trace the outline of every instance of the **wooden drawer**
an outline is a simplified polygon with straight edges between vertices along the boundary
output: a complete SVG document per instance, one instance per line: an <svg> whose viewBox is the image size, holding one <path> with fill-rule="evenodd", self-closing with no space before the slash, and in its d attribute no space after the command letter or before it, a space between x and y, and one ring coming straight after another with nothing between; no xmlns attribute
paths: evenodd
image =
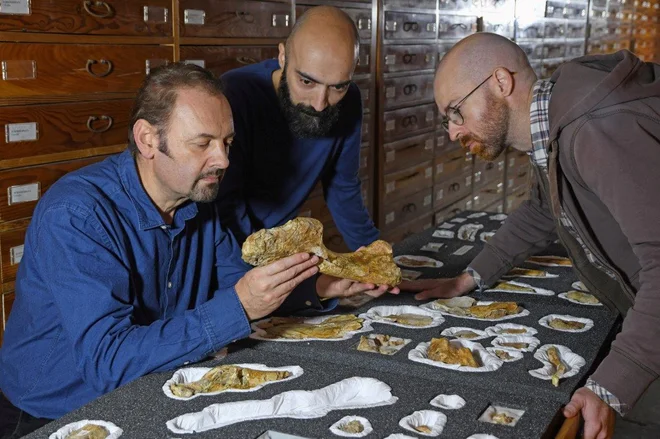
<svg viewBox="0 0 660 439"><path fill-rule="evenodd" d="M111 100L96 102L8 107L0 107L0 125L5 135L0 137L0 161L47 155L115 145L121 145L127 143L127 134L131 109L133 105L133 100Z"/></svg>
<svg viewBox="0 0 660 439"><path fill-rule="evenodd" d="M371 149L369 145L365 146L367 147L362 147L360 151L360 155L359 176L362 178L368 178L370 173L371 157Z"/></svg>
<svg viewBox="0 0 660 439"><path fill-rule="evenodd" d="M409 71L434 69L436 61L437 51L435 45L384 45L382 49L383 51L383 71L387 73Z"/></svg>
<svg viewBox="0 0 660 439"><path fill-rule="evenodd" d="M366 74L371 73L371 44L360 44L358 60L355 71L355 75Z"/></svg>
<svg viewBox="0 0 660 439"><path fill-rule="evenodd" d="M323 241L326 247L332 251L340 253L344 253L350 251L343 238L341 234L334 224L330 223L331 224L324 224Z"/></svg>
<svg viewBox="0 0 660 439"><path fill-rule="evenodd" d="M390 230L397 227L431 211L433 198L432 189L429 188L398 201L392 202L384 206L382 216L380 221L381 231Z"/></svg>
<svg viewBox="0 0 660 439"><path fill-rule="evenodd" d="M472 173L473 165L473 156L468 152L466 152L462 149L458 149L447 152L436 158L434 162L435 168L435 184L442 184L458 175L469 173Z"/></svg>
<svg viewBox="0 0 660 439"><path fill-rule="evenodd" d="M506 185L507 191L512 190L521 186L527 186L529 181L530 173L530 165L523 165L516 168L510 169L507 175L507 180Z"/></svg>
<svg viewBox="0 0 660 439"><path fill-rule="evenodd" d="M502 181L495 181L476 191L473 197L473 208L476 210L480 210L494 203L501 202L503 201L504 191L504 186Z"/></svg>
<svg viewBox="0 0 660 439"><path fill-rule="evenodd" d="M31 32L61 34L114 35L133 36L172 36L172 27L171 0L145 0L141 1L127 0L91 1L73 0L23 0L16 3L14 12L5 13L6 7L3 2L3 9L0 13L0 31ZM24 9L25 4L29 5L29 11Z"/></svg>
<svg viewBox="0 0 660 439"><path fill-rule="evenodd" d="M505 204L504 200L501 200L483 208L481 210L486 212L493 213L504 213L504 208Z"/></svg>
<svg viewBox="0 0 660 439"><path fill-rule="evenodd" d="M369 114L363 114L361 130L361 142L366 143L364 142L368 142L371 140L371 136L370 125L371 118Z"/></svg>
<svg viewBox="0 0 660 439"><path fill-rule="evenodd" d="M380 238L392 244L398 243L411 236L429 229L433 226L433 217L432 213L409 222L385 233Z"/></svg>
<svg viewBox="0 0 660 439"><path fill-rule="evenodd" d="M399 106L423 103L424 102L433 102L433 90L434 74L418 75L396 78L384 79L385 107L388 109Z"/></svg>
<svg viewBox="0 0 660 439"><path fill-rule="evenodd" d="M15 169L0 172L0 221L5 222L30 217L39 199L55 181L69 172L101 160L106 157L95 157L93 158Z"/></svg>
<svg viewBox="0 0 660 439"><path fill-rule="evenodd" d="M23 255L23 246L27 227L27 223L21 227L17 229L0 232L0 261L1 265L0 272L0 282L3 286L2 292L5 291L4 285L15 281L18 267Z"/></svg>
<svg viewBox="0 0 660 439"><path fill-rule="evenodd" d="M25 97L36 97L62 95L73 95L87 93L133 92L137 90L146 76L147 65L160 64L172 60L172 49L167 47L124 45L82 45L2 43L0 47L0 60L3 64L3 76L5 80L0 81L0 98Z"/></svg>
<svg viewBox="0 0 660 439"><path fill-rule="evenodd" d="M287 3L245 0L180 0L180 31L182 37L231 38L252 37L284 38L288 35L293 24L291 6Z"/></svg>
<svg viewBox="0 0 660 439"><path fill-rule="evenodd" d="M447 132L442 128L438 128L436 135L436 147L435 152L436 156L446 153L446 152L458 149L463 149L459 142L455 142L450 140Z"/></svg>
<svg viewBox="0 0 660 439"><path fill-rule="evenodd" d="M362 78L364 79L355 80L354 82L360 90L361 98L362 98L363 112L369 112L371 104L371 78Z"/></svg>
<svg viewBox="0 0 660 439"><path fill-rule="evenodd" d="M409 167L423 161L427 161L433 159L434 149L434 133L428 133L423 135L413 137L384 145L384 172L389 173Z"/></svg>
<svg viewBox="0 0 660 439"><path fill-rule="evenodd" d="M519 207L521 203L529 198L528 188L524 187L518 190L512 194L506 197L506 202L505 209L507 214L510 213Z"/></svg>
<svg viewBox="0 0 660 439"><path fill-rule="evenodd" d="M477 32L477 16L458 16L440 15L438 26L438 38L443 39L451 38L460 39Z"/></svg>
<svg viewBox="0 0 660 439"><path fill-rule="evenodd" d="M384 191L384 201L386 204L398 199L402 198L432 186L433 184L433 170L431 160L404 170L388 174L383 177Z"/></svg>
<svg viewBox="0 0 660 439"><path fill-rule="evenodd" d="M340 8L349 15L354 22L358 30L359 36L361 40L367 40L371 39L372 31L372 13L371 9ZM312 8L309 6L296 6L296 16L300 17L308 10Z"/></svg>
<svg viewBox="0 0 660 439"><path fill-rule="evenodd" d="M479 159L475 160L474 175L473 183L475 188L481 187L493 181L502 181L504 178L505 158L502 158L498 161L494 161L492 162Z"/></svg>
<svg viewBox="0 0 660 439"><path fill-rule="evenodd" d="M507 168L509 169L518 167L526 164L529 165L530 163L530 159L527 153L513 150L507 152L506 158L507 160Z"/></svg>
<svg viewBox="0 0 660 439"><path fill-rule="evenodd" d="M436 6L435 0L383 0L383 6L386 8L407 8L426 9L435 10ZM444 0L440 0L441 2Z"/></svg>
<svg viewBox="0 0 660 439"><path fill-rule="evenodd" d="M279 52L277 46L181 46L180 51L180 59L184 62L194 62L202 65L218 76L230 70L256 63L273 58L277 58ZM203 60L203 64L199 62Z"/></svg>
<svg viewBox="0 0 660 439"><path fill-rule="evenodd" d="M467 197L463 199L443 208L435 213L434 217L434 221L436 225L442 224L445 221L459 214L464 211L473 209L472 202L472 197Z"/></svg>
<svg viewBox="0 0 660 439"><path fill-rule="evenodd" d="M434 128L437 116L436 106L433 104L426 105L384 112L383 116L384 126L384 142L390 142L401 137L410 135L417 132Z"/></svg>
<svg viewBox="0 0 660 439"><path fill-rule="evenodd" d="M410 13L386 11L384 14L384 24L385 30L384 35L384 39L388 40L431 39L435 39L437 30L435 14L428 14Z"/></svg>
<svg viewBox="0 0 660 439"><path fill-rule="evenodd" d="M472 175L471 172L453 177L435 185L434 186L434 209L441 209L471 194L472 186Z"/></svg>
<svg viewBox="0 0 660 439"><path fill-rule="evenodd" d="M324 199L322 195L318 196L313 196L312 197L313 193L303 204L299 209L298 216L303 217L309 217L317 219L321 219L322 208L325 203Z"/></svg>

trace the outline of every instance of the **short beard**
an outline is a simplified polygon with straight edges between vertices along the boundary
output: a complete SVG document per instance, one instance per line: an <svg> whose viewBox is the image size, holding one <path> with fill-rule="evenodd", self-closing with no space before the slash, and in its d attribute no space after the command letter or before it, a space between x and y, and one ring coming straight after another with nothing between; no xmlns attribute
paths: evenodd
<svg viewBox="0 0 660 439"><path fill-rule="evenodd" d="M194 202L205 203L209 203L215 200L218 194L220 182L221 182L224 175L224 169L215 169L199 175L195 181L191 190L186 197ZM208 183L204 184L200 181L205 178L210 176L218 177L218 182L209 185Z"/></svg>
<svg viewBox="0 0 660 439"><path fill-rule="evenodd" d="M486 93L486 110L488 118L483 121L482 135L478 136L473 134L468 134L460 137L460 144L467 149L470 143L474 143L472 150L473 154L487 161L494 161L509 145L507 138L510 115L510 110L505 102L496 99L494 95L487 88Z"/></svg>
<svg viewBox="0 0 660 439"><path fill-rule="evenodd" d="M279 102L290 130L296 138L316 138L328 135L338 121L341 107L341 101L335 105L330 105L320 112L315 110L312 106L301 104L294 104L291 99L290 92L286 76L286 64L282 71L278 92Z"/></svg>

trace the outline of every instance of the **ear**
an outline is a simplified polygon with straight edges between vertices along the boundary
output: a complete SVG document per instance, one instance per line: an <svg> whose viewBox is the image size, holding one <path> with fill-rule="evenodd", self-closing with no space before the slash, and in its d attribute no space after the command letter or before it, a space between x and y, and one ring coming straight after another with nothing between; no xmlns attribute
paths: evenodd
<svg viewBox="0 0 660 439"><path fill-rule="evenodd" d="M152 125L144 119L140 119L133 125L133 133L136 145L141 155L147 159L152 159L154 156L159 144L159 136L156 127Z"/></svg>
<svg viewBox="0 0 660 439"><path fill-rule="evenodd" d="M503 67L499 67L492 73L496 80L496 84L498 93L503 97L507 97L511 95L514 89L514 85L513 74L507 69Z"/></svg>
<svg viewBox="0 0 660 439"><path fill-rule="evenodd" d="M285 44L283 43L279 43L278 47L279 51L278 57L278 61L280 69L283 69L286 61L286 53Z"/></svg>

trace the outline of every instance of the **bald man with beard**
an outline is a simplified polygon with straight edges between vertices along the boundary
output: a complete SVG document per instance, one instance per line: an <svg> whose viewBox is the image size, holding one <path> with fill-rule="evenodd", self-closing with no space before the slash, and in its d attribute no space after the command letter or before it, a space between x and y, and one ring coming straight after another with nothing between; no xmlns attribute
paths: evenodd
<svg viewBox="0 0 660 439"><path fill-rule="evenodd" d="M435 99L449 137L480 158L493 161L509 147L529 153L536 180L529 199L513 212L463 274L455 278L425 280L404 284L401 289L417 291L416 299L455 297L494 284L500 277L552 243L558 237L567 249L580 279L601 301L624 316L623 328L612 344L610 351L583 387L576 391L563 413L570 418L581 412L585 420L585 439L612 437L615 411L629 419L643 424L657 424L660 411L660 242L660 172L660 65L642 62L628 51L576 59L561 66L550 80L538 80L522 50L504 37L483 33L464 38L443 58L435 77Z"/></svg>
<svg viewBox="0 0 660 439"><path fill-rule="evenodd" d="M361 137L362 109L359 88L351 82L359 54L359 35L354 23L346 13L334 7L321 6L310 9L298 20L285 44L280 44L278 58L237 69L223 75L227 97L232 108L236 135L229 159L231 164L222 182L218 199L225 226L229 227L240 242L257 230L279 226L298 215L300 208L318 183L322 182L325 199L333 218L347 245L353 250L372 243L379 235L363 203L358 173ZM325 300L364 292L377 296L387 291L388 287L360 283L321 275L308 280L293 293L278 312L284 313L299 311L301 305L323 313L336 307L337 300Z"/></svg>

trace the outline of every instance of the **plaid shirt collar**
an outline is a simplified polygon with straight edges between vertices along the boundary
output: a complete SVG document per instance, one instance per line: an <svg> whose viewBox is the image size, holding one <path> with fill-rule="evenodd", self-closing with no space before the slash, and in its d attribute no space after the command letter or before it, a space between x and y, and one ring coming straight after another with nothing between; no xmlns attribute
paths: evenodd
<svg viewBox="0 0 660 439"><path fill-rule="evenodd" d="M549 106L553 85L551 81L539 80L534 84L533 89L532 101L530 107L530 118L531 130L532 150L528 153L533 163L543 169L547 171L548 153L546 147L549 137Z"/></svg>

